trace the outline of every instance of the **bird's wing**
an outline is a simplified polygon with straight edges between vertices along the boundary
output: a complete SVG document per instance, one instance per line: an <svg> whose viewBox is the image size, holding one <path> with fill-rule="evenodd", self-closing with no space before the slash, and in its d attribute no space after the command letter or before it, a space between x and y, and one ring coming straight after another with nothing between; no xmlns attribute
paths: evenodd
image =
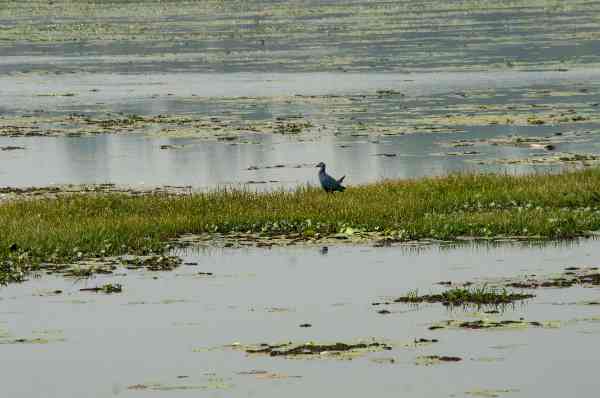
<svg viewBox="0 0 600 398"><path fill-rule="evenodd" d="M334 179L334 178L327 174L325 174L322 179L321 182L324 188L333 189L339 187L339 185L338 181Z"/></svg>
<svg viewBox="0 0 600 398"><path fill-rule="evenodd" d="M345 178L345 175L343 176L337 180L338 184L341 184Z"/></svg>

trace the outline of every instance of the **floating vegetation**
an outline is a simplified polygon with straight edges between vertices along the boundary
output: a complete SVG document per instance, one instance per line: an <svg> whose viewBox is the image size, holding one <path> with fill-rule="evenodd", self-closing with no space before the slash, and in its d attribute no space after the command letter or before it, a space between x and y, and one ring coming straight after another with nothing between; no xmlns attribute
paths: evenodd
<svg viewBox="0 0 600 398"><path fill-rule="evenodd" d="M36 96L45 97L73 97L77 95L74 93L68 92L66 93L51 93L39 94Z"/></svg>
<svg viewBox="0 0 600 398"><path fill-rule="evenodd" d="M396 90L390 89L379 89L381 90L376 90L376 94L381 97L386 96L403 96L405 95Z"/></svg>
<svg viewBox="0 0 600 398"><path fill-rule="evenodd" d="M523 158L506 158L486 160L486 161L477 160L478 163L490 164L529 165L541 164L542 165L565 164L576 164L584 166L592 166L600 163L600 154L572 153L556 153L552 155L545 155L541 154Z"/></svg>
<svg viewBox="0 0 600 398"><path fill-rule="evenodd" d="M117 269L116 260L110 259L84 259L81 252L77 251L76 255L77 257L72 262L66 263L59 263L45 262L40 265L40 269L45 271L48 274L61 274L66 277L68 277L85 279L97 274L101 274L108 275L113 273Z"/></svg>
<svg viewBox="0 0 600 398"><path fill-rule="evenodd" d="M235 344L230 347L237 349L241 349L249 354L259 354L274 357L301 358L309 358L330 357L342 359L350 359L371 352L375 352L393 349L389 344L375 341L369 342L345 343L320 344L312 342L298 344L294 344L290 342L286 343L270 345L265 343L253 346L244 346L239 344Z"/></svg>
<svg viewBox="0 0 600 398"><path fill-rule="evenodd" d="M153 382L131 385L127 387L128 390L139 391L177 391L200 390L224 390L232 388L233 386L227 379L216 377L209 377L205 382L196 384L185 383L181 382L175 383L161 383ZM187 377L177 377L181 380L187 380Z"/></svg>
<svg viewBox="0 0 600 398"><path fill-rule="evenodd" d="M162 138L194 138L227 142L252 143L252 141L240 140L242 135L251 133L297 135L304 132L311 133L316 127L313 123L302 116L274 117L250 120L246 120L246 116L243 112L239 114L229 115L228 119L213 116L195 115L139 115L135 114L125 115L119 115L109 114L102 117L93 117L82 115L72 114L61 116L47 116L25 117L20 116L6 117L0 117L0 136L15 137L40 136L84 136L100 134L120 134L143 133ZM159 149L183 149L187 145L167 144L162 144ZM249 101L245 99L239 99L239 106L250 106ZM326 131L319 127L318 132ZM264 98L260 101L268 101ZM11 149L23 149L15 147Z"/></svg>
<svg viewBox="0 0 600 398"><path fill-rule="evenodd" d="M584 122L597 122L598 118L591 115L580 115L573 109L568 110L558 109L551 111L538 112L532 115L531 110L523 108L518 109L512 108L510 109L497 107L493 110L486 106L485 108L474 114L461 112L456 114L450 113L443 115L436 115L432 116L428 119L431 124L442 126L473 126L496 125L537 126L548 124L570 124Z"/></svg>
<svg viewBox="0 0 600 398"><path fill-rule="evenodd" d="M404 296L392 300L397 303L441 303L446 306L484 305L499 305L508 304L535 297L531 294L511 292L504 289L500 289L483 285L482 287L476 288L453 288L441 293L437 294L419 295L417 291L413 291Z"/></svg>
<svg viewBox="0 0 600 398"><path fill-rule="evenodd" d="M304 121L299 118L293 118L291 119L278 117L275 123L273 128L273 132L280 134L299 134L304 130L313 127L312 123L308 121Z"/></svg>
<svg viewBox="0 0 600 398"><path fill-rule="evenodd" d="M182 149L186 147L185 145L163 144L165 145L161 145L160 148L162 150L173 150Z"/></svg>
<svg viewBox="0 0 600 398"><path fill-rule="evenodd" d="M479 319L471 321L455 320L449 320L437 323L435 323L427 328L430 330L435 330L448 328L461 329L525 329L529 327L555 328L560 327L560 322L556 321L547 321L543 322L535 321L526 321L522 319L516 320L501 320L489 319Z"/></svg>
<svg viewBox="0 0 600 398"><path fill-rule="evenodd" d="M487 145L492 146L505 146L544 150L551 151L556 150L557 146L564 143L567 144L582 143L589 142L600 132L596 129L578 129L576 130L554 132L548 135L540 136L527 135L527 136L512 134L511 135L488 138L483 138L471 140L463 139L439 142L439 144L455 148L464 147L483 146Z"/></svg>
<svg viewBox="0 0 600 398"><path fill-rule="evenodd" d="M394 364L396 363L396 359L392 357L377 357L373 358L370 358L370 361L377 364L385 365L390 364Z"/></svg>
<svg viewBox="0 0 600 398"><path fill-rule="evenodd" d="M465 394L470 396L484 398L496 398L508 393L517 393L521 390L515 389L476 389L478 390L473 390L465 392Z"/></svg>
<svg viewBox="0 0 600 398"><path fill-rule="evenodd" d="M115 193L132 196L155 194L183 195L190 194L191 186L167 186L147 188L120 186L110 183L104 183L102 184L71 184L42 187L28 187L24 188L12 187L0 187L0 202L5 201L29 199L40 199L42 198L49 199L76 194Z"/></svg>
<svg viewBox="0 0 600 398"><path fill-rule="evenodd" d="M16 338L6 331L0 329L0 344L13 344L17 345L24 344L37 344L35 345L47 344L57 342L63 342L66 340L62 335L62 331L58 330L44 330L34 331L33 336L29 337L22 337Z"/></svg>
<svg viewBox="0 0 600 398"><path fill-rule="evenodd" d="M567 288L576 285L600 285L600 272L598 267L567 267L562 274L556 276L546 277L527 276L522 278L514 278L505 280L498 282L505 286L510 287L525 289L552 288Z"/></svg>
<svg viewBox="0 0 600 398"><path fill-rule="evenodd" d="M182 258L175 256L138 256L131 258L125 258L121 260L123 265L124 265L129 269L137 269L144 268L150 271L171 271L178 267L182 264Z"/></svg>
<svg viewBox="0 0 600 398"><path fill-rule="evenodd" d="M462 358L455 356L448 356L430 355L428 356L418 356L415 360L415 364L420 365L429 366L443 363L452 362L458 362L462 361Z"/></svg>
<svg viewBox="0 0 600 398"><path fill-rule="evenodd" d="M297 379L302 378L302 376L296 375L288 375L283 373L279 373L271 372L264 370L252 370L248 371L244 371L236 373L239 375L248 375L255 376L256 379L263 380L274 380L291 379L289 378Z"/></svg>
<svg viewBox="0 0 600 398"><path fill-rule="evenodd" d="M162 71L168 67L180 70L191 65L205 71L288 71L292 72L323 71L371 71L506 70L546 70L565 71L577 66L592 64L598 59L591 44L600 36L595 28L597 5L593 2L572 2L558 5L551 0L509 2L490 7L488 1L468 2L438 1L418 5L403 2L357 1L341 6L337 3L312 1L308 3L248 2L241 9L238 3L212 0L200 2L151 2L143 1L82 3L62 0L23 3L15 0L7 0L0 11L0 20L20 22L4 24L0 32L0 41L9 48L23 42L31 46L49 48L72 43L102 43L104 47L134 43L144 49L143 54L125 54L105 67L119 72L138 63L159 64ZM508 44L511 48L529 46L533 51L516 55L506 49ZM394 37L409 36L416 31L420 32L417 39L395 41ZM453 34L447 41L435 40L444 29ZM399 97L399 92L383 89L377 95ZM85 64L89 69L100 70L108 60L90 65ZM477 32L461 36L458 46L452 36L461 32ZM187 51L181 51L172 43L186 43ZM560 57L555 54L571 54L574 48L578 49L577 56ZM479 26L478 20L488 21L485 30ZM531 95L553 95L539 90ZM323 30L320 21L327 21L327 29ZM505 29L506 23L516 29ZM169 16L168 22L161 18L165 15Z"/></svg>
<svg viewBox="0 0 600 398"><path fill-rule="evenodd" d="M10 151L21 150L25 150L26 148L22 146L12 146L8 145L10 146L0 146L0 150L3 151Z"/></svg>
<svg viewBox="0 0 600 398"><path fill-rule="evenodd" d="M9 284L10 283L19 283L24 281L26 277L27 271L27 267L23 267L20 262L11 261L10 259L5 261L0 261L0 286Z"/></svg>
<svg viewBox="0 0 600 398"><path fill-rule="evenodd" d="M83 288L79 289L80 291L89 292L102 293L106 294L121 293L122 291L122 285L120 284L109 284L111 283L100 286L91 288Z"/></svg>
<svg viewBox="0 0 600 398"><path fill-rule="evenodd" d="M51 342L50 340L43 338L18 338L14 339L10 339L0 340L0 344L47 344Z"/></svg>
<svg viewBox="0 0 600 398"><path fill-rule="evenodd" d="M419 338L414 340L414 345L417 346L430 345L434 343L438 343L440 341L437 339L431 339L423 338Z"/></svg>

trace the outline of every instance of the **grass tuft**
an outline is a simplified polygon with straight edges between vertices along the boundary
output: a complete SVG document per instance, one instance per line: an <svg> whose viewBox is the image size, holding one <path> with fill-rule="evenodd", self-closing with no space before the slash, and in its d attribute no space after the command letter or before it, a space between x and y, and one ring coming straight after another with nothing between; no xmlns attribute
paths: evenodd
<svg viewBox="0 0 600 398"><path fill-rule="evenodd" d="M505 289L500 289L492 288L485 285L475 288L456 288L450 289L439 294L423 295L419 296L414 290L405 295L395 299L394 302L401 303L441 303L448 306L481 305L499 305L508 304L535 297L531 294L511 292Z"/></svg>

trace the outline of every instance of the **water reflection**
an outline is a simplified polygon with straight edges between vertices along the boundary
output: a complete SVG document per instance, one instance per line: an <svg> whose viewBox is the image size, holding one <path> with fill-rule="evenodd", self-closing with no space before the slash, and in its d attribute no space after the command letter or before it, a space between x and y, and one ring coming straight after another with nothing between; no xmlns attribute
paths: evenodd
<svg viewBox="0 0 600 398"><path fill-rule="evenodd" d="M484 119L467 126L447 126L438 133L431 118L452 113L468 115L488 106L492 109L487 115L506 115L508 107L518 104L521 118L536 106L560 112L580 103L579 113L586 115L594 109L589 103L598 100L597 85L586 83L599 74L588 69L563 73L496 72L492 73L387 74L234 74L228 75L180 74L158 75L143 79L139 76L105 75L80 75L68 81L62 76L13 80L0 77L0 84L7 93L0 98L0 107L6 116L31 113L32 109L46 109L44 115L64 115L75 111L92 117L110 112L145 115L172 114L217 118L235 123L271 122L279 117L301 114L317 126L327 126L328 132L300 139L279 134L245 133L236 141L213 141L132 134L45 138L0 138L0 145L25 145L26 151L0 152L0 185L23 186L74 183L112 183L132 185L191 185L197 189L227 184L238 185L253 181L252 189L288 188L307 183L316 183L316 174L310 166L323 160L334 175L346 174L349 185L389 178L408 178L468 171L496 171L510 173L557 170L557 166L506 165L488 162L494 159L520 159L544 154L545 150L506 145L476 145L472 154L462 154L464 148L451 147L452 140L477 141L507 135L547 137L563 133L563 139L556 144L556 152L598 153L600 149L596 123L527 125L489 124ZM39 96L44 93L64 92L66 87L78 95L65 97ZM399 89L404 95L375 96L378 89ZM330 102L331 97L296 97L296 93L304 96L342 94ZM228 96L259 96L250 100L242 98L231 100ZM409 133L405 135L384 135L387 130ZM168 144L184 147L164 150L159 147ZM384 134L366 134L382 128ZM367 128L356 131L362 121ZM101 91L89 91L101 85ZM282 168L264 168L282 164Z"/></svg>
<svg viewBox="0 0 600 398"><path fill-rule="evenodd" d="M346 180L352 185L388 178L408 178L432 175L443 175L455 171L501 170L511 173L520 173L549 169L531 166L484 166L471 163L465 158L433 154L439 150L436 135L423 135L388 137L383 145L354 138L327 137L318 142L274 142L273 136L258 136L254 138L260 144L235 144L189 139L160 139L134 135L102 135L93 137L8 139L0 137L0 144L23 145L28 150L2 154L0 186L39 186L53 184L113 183L131 185L191 185L197 189L228 184L243 184L249 181L267 181L267 183L252 185L258 189L270 189L281 186L290 187L308 183L316 184L316 171L311 165L324 160L333 174L347 174ZM487 156L516 154L519 150L505 148L490 152ZM165 144L188 144L183 149L163 150L159 147ZM374 155L387 152L398 154L394 157L383 157ZM263 169L263 166L285 165L285 167ZM247 170L254 165L259 170ZM348 147L340 148L341 143Z"/></svg>

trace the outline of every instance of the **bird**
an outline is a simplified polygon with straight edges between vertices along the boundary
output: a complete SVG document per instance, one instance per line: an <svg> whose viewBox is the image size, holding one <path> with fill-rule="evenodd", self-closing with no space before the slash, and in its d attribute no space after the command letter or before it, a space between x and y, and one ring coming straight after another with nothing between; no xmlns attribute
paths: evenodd
<svg viewBox="0 0 600 398"><path fill-rule="evenodd" d="M318 175L321 186L326 192L331 193L336 191L343 192L346 188L343 186L341 184L345 177L343 176L337 180L325 172L326 166L322 161L315 166L320 168Z"/></svg>

